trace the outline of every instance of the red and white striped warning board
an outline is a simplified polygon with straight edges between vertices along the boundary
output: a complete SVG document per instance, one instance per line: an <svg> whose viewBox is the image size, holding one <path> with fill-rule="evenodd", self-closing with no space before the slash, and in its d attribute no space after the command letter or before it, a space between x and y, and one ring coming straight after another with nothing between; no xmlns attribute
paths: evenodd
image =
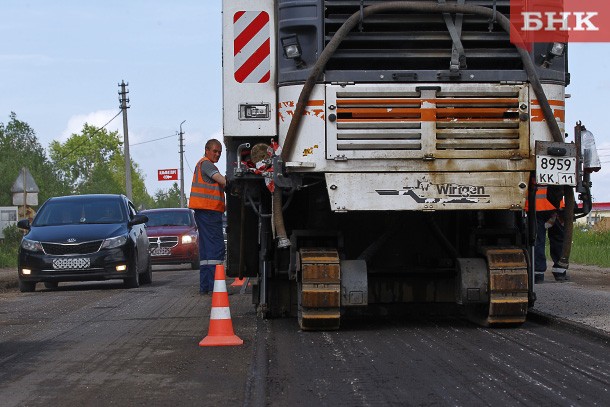
<svg viewBox="0 0 610 407"><path fill-rule="evenodd" d="M269 13L262 11L239 11L234 14L233 22L234 30L234 76L236 81L240 83L264 83L269 81L270 77L270 46Z"/></svg>

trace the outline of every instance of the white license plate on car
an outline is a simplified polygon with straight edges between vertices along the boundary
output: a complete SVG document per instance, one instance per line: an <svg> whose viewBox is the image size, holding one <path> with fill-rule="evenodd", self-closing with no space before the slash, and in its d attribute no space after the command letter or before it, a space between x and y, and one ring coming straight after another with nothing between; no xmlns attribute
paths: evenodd
<svg viewBox="0 0 610 407"><path fill-rule="evenodd" d="M57 258L52 260L53 269L58 270L66 270L85 269L90 268L90 258Z"/></svg>
<svg viewBox="0 0 610 407"><path fill-rule="evenodd" d="M536 182L540 185L567 185L576 186L576 157L559 157L544 155L536 155Z"/></svg>
<svg viewBox="0 0 610 407"><path fill-rule="evenodd" d="M171 254L171 249L169 248L161 247L159 248L155 248L151 250L151 255L154 256L166 256Z"/></svg>

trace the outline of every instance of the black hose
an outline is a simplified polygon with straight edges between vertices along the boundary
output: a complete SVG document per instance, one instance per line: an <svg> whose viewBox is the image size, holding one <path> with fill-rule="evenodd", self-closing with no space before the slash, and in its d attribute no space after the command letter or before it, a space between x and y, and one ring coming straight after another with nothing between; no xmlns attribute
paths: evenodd
<svg viewBox="0 0 610 407"><path fill-rule="evenodd" d="M277 247L280 248L286 248L290 246L290 241L287 237L284 221L282 207L282 192L280 188L276 186L273 193L272 198L273 213L273 217L275 228L276 236L278 240Z"/></svg>
<svg viewBox="0 0 610 407"><path fill-rule="evenodd" d="M574 216L575 202L573 190L570 186L564 186L564 196L565 202L564 215L564 240L562 250L562 254L557 264L559 266L566 269L569 267L569 258L571 253L574 222Z"/></svg>
<svg viewBox="0 0 610 407"><path fill-rule="evenodd" d="M245 197L243 193L240 202L240 225L239 248L239 253L238 276L241 280L244 276L245 262L245 202Z"/></svg>
<svg viewBox="0 0 610 407"><path fill-rule="evenodd" d="M271 216L271 214L263 214L261 210L257 209L256 205L253 200L249 193L246 197L248 200L249 205L257 217L262 218L270 218Z"/></svg>

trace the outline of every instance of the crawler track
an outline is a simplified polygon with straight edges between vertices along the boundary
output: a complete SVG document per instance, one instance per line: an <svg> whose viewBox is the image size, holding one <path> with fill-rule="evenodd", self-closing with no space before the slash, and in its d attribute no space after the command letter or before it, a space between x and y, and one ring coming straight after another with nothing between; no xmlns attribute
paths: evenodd
<svg viewBox="0 0 610 407"><path fill-rule="evenodd" d="M335 249L317 249L303 248L299 251L301 270L301 278L299 286L299 310L298 317L301 330L335 330L339 328L340 324L340 268L339 255Z"/></svg>

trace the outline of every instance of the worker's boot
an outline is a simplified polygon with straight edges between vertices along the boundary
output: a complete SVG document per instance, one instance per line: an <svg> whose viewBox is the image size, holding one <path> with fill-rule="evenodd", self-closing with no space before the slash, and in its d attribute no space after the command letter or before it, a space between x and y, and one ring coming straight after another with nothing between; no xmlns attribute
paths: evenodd
<svg viewBox="0 0 610 407"><path fill-rule="evenodd" d="M565 268L558 267L553 267L552 272L552 273L556 281L566 281L568 280L567 271Z"/></svg>
<svg viewBox="0 0 610 407"><path fill-rule="evenodd" d="M534 283L536 284L540 284L544 282L544 272L535 271L534 276Z"/></svg>

